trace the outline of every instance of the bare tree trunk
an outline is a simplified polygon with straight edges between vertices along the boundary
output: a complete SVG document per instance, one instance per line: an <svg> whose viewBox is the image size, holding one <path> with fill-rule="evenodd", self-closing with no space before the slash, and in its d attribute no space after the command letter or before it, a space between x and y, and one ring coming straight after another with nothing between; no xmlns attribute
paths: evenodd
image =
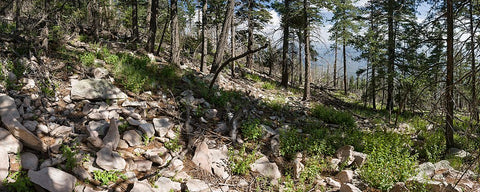
<svg viewBox="0 0 480 192"><path fill-rule="evenodd" d="M281 84L284 88L288 87L288 78L289 72L288 67L289 69L288 58L288 50L289 44L288 46L289 40L289 28L290 12L289 14L290 8L290 1L292 0L284 0L285 12L285 13L282 18L283 36L283 40L282 61L282 71Z"/></svg>
<svg viewBox="0 0 480 192"><path fill-rule="evenodd" d="M221 31L219 40L217 44L217 47L213 63L211 68L210 73L215 73L220 65L222 63L225 50L227 44L227 40L228 32L233 15L234 8L235 4L235 0L229 0L227 10L225 14L224 22L222 26L222 30Z"/></svg>
<svg viewBox="0 0 480 192"><path fill-rule="evenodd" d="M393 108L393 103L394 77L394 73L395 51L395 42L394 19L393 21L394 13L394 0L389 0L388 5L388 20L387 18L388 26L388 51L387 49L388 55L387 76L387 105L386 107L389 112L389 119Z"/></svg>
<svg viewBox="0 0 480 192"><path fill-rule="evenodd" d="M453 0L446 0L447 6L446 20L447 26L447 66L446 89L445 97L446 109L446 129L445 133L446 143L446 148L447 150L454 147L454 143L453 134L454 130L453 125L454 112L453 89L454 91L453 76L454 65L453 48L454 25L453 22L454 18L453 17Z"/></svg>
<svg viewBox="0 0 480 192"><path fill-rule="evenodd" d="M474 120L478 122L479 121L479 117L477 108L477 104L476 83L476 73L475 52L475 33L474 29L473 8L473 0L470 0L469 12L470 20L470 31L471 51L471 83L472 101L470 107L471 105L471 119Z"/></svg>
<svg viewBox="0 0 480 192"><path fill-rule="evenodd" d="M134 45L135 48L138 41L139 36L138 25L138 4L137 0L132 0L132 35L132 42Z"/></svg>
<svg viewBox="0 0 480 192"><path fill-rule="evenodd" d="M170 20L166 20L168 21L165 21L164 26L162 32L161 38L155 54L156 55L158 56L162 46L165 34L168 27L168 25L170 22Z"/></svg>
<svg viewBox="0 0 480 192"><path fill-rule="evenodd" d="M19 30L21 26L20 17L20 15L22 3L21 1L23 0L15 0L15 29L16 31L20 31ZM47 1L45 1L45 4L47 4ZM45 11L46 9L48 7L45 7Z"/></svg>
<svg viewBox="0 0 480 192"><path fill-rule="evenodd" d="M157 20L158 4L158 0L151 0L151 12L150 21L149 38L147 44L148 44L147 49L149 52L153 53L155 49L154 44L155 46L155 40L157 28Z"/></svg>
<svg viewBox="0 0 480 192"><path fill-rule="evenodd" d="M299 85L303 84L302 83L302 72L303 68L302 63L302 48L301 43L302 45L301 37L301 33L299 30L298 37L299 53L298 51L299 59L299 73L298 77Z"/></svg>
<svg viewBox="0 0 480 192"><path fill-rule="evenodd" d="M234 15L232 16L231 27L231 53L232 57L234 57L236 56L235 49L235 37L236 33L235 28ZM235 77L235 73L236 61L232 61L231 72L231 76L234 77Z"/></svg>
<svg viewBox="0 0 480 192"><path fill-rule="evenodd" d="M304 19L305 23L304 34L305 39L304 43L305 47L305 80L304 91L303 100L308 100L310 97L310 48L310 40L308 14L308 0L304 0L303 4L305 13Z"/></svg>
<svg viewBox="0 0 480 192"><path fill-rule="evenodd" d="M178 26L178 10L177 1L179 0L171 0L171 19L172 23L171 30L171 52L170 50L171 55L170 62L175 65L180 66L180 38Z"/></svg>
<svg viewBox="0 0 480 192"><path fill-rule="evenodd" d="M97 0L93 0L93 9L92 7L93 13L92 15L93 17L92 21L93 20L94 38L97 43L99 39L99 20L100 18L98 12L99 14L98 6L98 2Z"/></svg>
<svg viewBox="0 0 480 192"><path fill-rule="evenodd" d="M248 14L247 12L248 34L247 51L251 51L253 47L253 39L254 41L253 34L253 27L254 29L253 22L253 18L252 16L254 0L248 0ZM252 61L253 59L251 54L246 56L246 68L251 69L252 65Z"/></svg>
<svg viewBox="0 0 480 192"><path fill-rule="evenodd" d="M207 51L206 34L205 30L207 23L207 19L206 15L207 11L207 6L208 0L203 0L202 13L202 27L201 31L202 45L201 59L200 70L202 72L204 72L205 60L206 54L207 56Z"/></svg>
<svg viewBox="0 0 480 192"><path fill-rule="evenodd" d="M338 47L337 49L338 44L338 40L336 35L335 33L335 37L334 52L334 61L333 76L334 88L338 87L337 86L337 63Z"/></svg>
<svg viewBox="0 0 480 192"><path fill-rule="evenodd" d="M344 87L344 94L347 95L347 74L346 57L346 41L344 38L343 42L342 47L343 45L343 80L344 82L343 81ZM343 30L345 30L344 28Z"/></svg>

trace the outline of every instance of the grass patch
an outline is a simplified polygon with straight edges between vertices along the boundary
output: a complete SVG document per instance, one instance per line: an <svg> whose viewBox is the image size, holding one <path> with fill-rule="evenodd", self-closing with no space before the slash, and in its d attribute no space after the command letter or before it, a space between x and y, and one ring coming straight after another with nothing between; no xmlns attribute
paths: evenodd
<svg viewBox="0 0 480 192"><path fill-rule="evenodd" d="M265 82L262 84L262 88L268 90L278 89L277 88L277 87L275 83Z"/></svg>
<svg viewBox="0 0 480 192"><path fill-rule="evenodd" d="M34 192L35 190L32 182L30 181L28 175L27 177L27 172L23 171L19 172L15 172L10 174L9 177L14 180L16 181L14 182L8 183L7 180L8 182L7 178L3 180L3 185L6 187L7 191L11 191L30 192Z"/></svg>
<svg viewBox="0 0 480 192"><path fill-rule="evenodd" d="M244 139L252 141L255 141L262 137L263 133L263 129L260 125L260 120L258 119L248 119L247 121L243 122L240 128L240 130Z"/></svg>
<svg viewBox="0 0 480 192"><path fill-rule="evenodd" d="M101 182L101 185L106 185L111 182L115 183L119 180L122 179L126 180L127 179L126 175L122 173L119 171L111 170L113 171L105 171L95 170L93 173L94 179Z"/></svg>
<svg viewBox="0 0 480 192"><path fill-rule="evenodd" d="M353 117L350 113L335 110L335 109L321 105L315 105L311 110L311 114L312 116L320 119L327 123L335 124L340 125L347 128L352 128L356 127L355 119Z"/></svg>
<svg viewBox="0 0 480 192"><path fill-rule="evenodd" d="M255 82L260 82L262 81L261 77L255 74L245 74L245 78L249 79Z"/></svg>
<svg viewBox="0 0 480 192"><path fill-rule="evenodd" d="M255 162L256 158L256 153L255 149L251 154L246 153L246 148L247 147L243 146L238 150L238 153L232 148L229 149L228 153L230 161L230 167L233 173L237 175L246 175L249 173L250 169L250 165Z"/></svg>
<svg viewBox="0 0 480 192"><path fill-rule="evenodd" d="M96 57L95 53L89 52L87 52L83 54L80 57L80 61L82 64L82 65L90 67L94 65L94 60L95 62Z"/></svg>

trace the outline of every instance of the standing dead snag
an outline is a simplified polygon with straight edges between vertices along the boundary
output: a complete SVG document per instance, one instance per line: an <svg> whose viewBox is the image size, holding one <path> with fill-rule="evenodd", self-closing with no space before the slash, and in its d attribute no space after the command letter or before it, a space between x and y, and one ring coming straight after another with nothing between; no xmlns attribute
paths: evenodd
<svg viewBox="0 0 480 192"><path fill-rule="evenodd" d="M229 58L229 59L222 63L218 69L216 71L213 78L210 83L209 88L211 90L219 74L229 63L244 57L250 54L256 53L257 52L261 50L266 48L269 45L267 44L266 44L261 47L254 50L244 52L244 53L238 56Z"/></svg>

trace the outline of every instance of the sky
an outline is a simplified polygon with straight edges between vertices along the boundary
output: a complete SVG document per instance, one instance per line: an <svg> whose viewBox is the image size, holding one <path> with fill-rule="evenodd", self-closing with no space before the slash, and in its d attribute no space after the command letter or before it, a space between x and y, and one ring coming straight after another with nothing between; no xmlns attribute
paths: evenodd
<svg viewBox="0 0 480 192"><path fill-rule="evenodd" d="M333 13L325 9L322 12L324 18L324 22L322 25L318 26L316 30L312 32L312 44L315 48L319 54L318 58L316 63L313 63L313 65L323 66L325 71L328 63L331 69L334 62L334 51L328 48L335 42L329 39L330 32L329 34L328 30L332 27L333 23L327 21L333 16ZM278 13L273 10L270 10L272 17L268 24L265 25L265 27L261 33L265 35L275 42L277 47L282 47L280 40L282 36L282 32L280 26L281 17ZM359 53L352 48L347 48L347 75L350 76L354 75L357 70L361 68L366 68L366 61L353 61L352 58L357 57ZM417 20L418 22L422 22L426 18L428 10L431 9L426 4L422 4L418 7ZM369 0L361 0L354 4L359 7L364 6ZM343 71L343 68L338 69ZM320 67L316 69L322 69Z"/></svg>

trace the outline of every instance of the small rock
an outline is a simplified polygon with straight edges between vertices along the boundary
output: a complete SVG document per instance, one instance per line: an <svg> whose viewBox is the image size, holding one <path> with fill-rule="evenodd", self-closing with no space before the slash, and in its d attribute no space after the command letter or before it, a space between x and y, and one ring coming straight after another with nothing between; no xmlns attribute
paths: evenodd
<svg viewBox="0 0 480 192"><path fill-rule="evenodd" d="M94 78L97 79L101 79L107 76L108 74L108 70L107 70L104 68L96 68L93 70Z"/></svg>
<svg viewBox="0 0 480 192"><path fill-rule="evenodd" d="M216 109L207 109L205 112L205 117L208 119L212 119L216 117L218 112Z"/></svg>
<svg viewBox="0 0 480 192"><path fill-rule="evenodd" d="M352 182L354 174L352 170L342 170L342 171L335 176L335 177L343 183L348 183Z"/></svg>
<svg viewBox="0 0 480 192"><path fill-rule="evenodd" d="M266 177L273 179L277 179L281 177L281 174L279 170L277 165L274 163L270 163L267 157L265 156L263 156L263 157L255 161L255 163L250 166L251 170L257 172Z"/></svg>
<svg viewBox="0 0 480 192"><path fill-rule="evenodd" d="M151 169L152 167L152 162L147 160L141 160L133 162L135 163L136 170L141 172L145 172Z"/></svg>
<svg viewBox="0 0 480 192"><path fill-rule="evenodd" d="M88 171L86 170L81 166L77 166L73 168L72 171L77 177L83 181L87 181L92 179L92 178Z"/></svg>
<svg viewBox="0 0 480 192"><path fill-rule="evenodd" d="M50 132L50 135L54 137L65 137L69 135L71 133L73 133L73 127L64 126L60 126L54 129Z"/></svg>
<svg viewBox="0 0 480 192"><path fill-rule="evenodd" d="M416 170L417 174L418 173L415 179L423 180L425 178L430 178L434 176L435 172L435 165L430 162L428 162L420 164Z"/></svg>
<svg viewBox="0 0 480 192"><path fill-rule="evenodd" d="M130 145L128 146L138 146L142 145L142 138L138 132L134 130L129 130L125 132L122 138Z"/></svg>
<svg viewBox="0 0 480 192"><path fill-rule="evenodd" d="M12 135L11 135L9 131L2 128L0 128L0 146L2 146L2 147L1 151L5 151L7 153L17 153L21 151L23 146L21 142L18 140Z"/></svg>
<svg viewBox="0 0 480 192"><path fill-rule="evenodd" d="M138 181L134 182L133 188L129 191L132 192L155 192L157 191L153 188L151 186L147 180L142 180L144 181Z"/></svg>
<svg viewBox="0 0 480 192"><path fill-rule="evenodd" d="M90 121L88 124L87 129L91 137L92 136L98 137L100 136L104 136L109 126L108 122L107 122L104 120L100 121Z"/></svg>
<svg viewBox="0 0 480 192"><path fill-rule="evenodd" d="M104 146L109 148L112 150L116 150L117 147L120 140L120 136L118 128L118 124L116 120L113 118L111 118L110 121L110 125L108 131L103 139L103 142Z"/></svg>
<svg viewBox="0 0 480 192"><path fill-rule="evenodd" d="M367 155L363 153L354 151L353 153L354 159L354 160L353 164L357 167L361 167L365 163Z"/></svg>
<svg viewBox="0 0 480 192"><path fill-rule="evenodd" d="M9 131L9 132L14 134L12 135L14 136L22 141L24 145L36 150L44 152L46 152L47 147L46 146L40 138L33 134L24 127L18 120L7 114L7 115L1 117L2 122Z"/></svg>
<svg viewBox="0 0 480 192"><path fill-rule="evenodd" d="M97 157L95 163L96 161L97 165L103 169L108 170L122 170L126 167L126 162L117 152L113 152L110 148L105 147L96 153Z"/></svg>
<svg viewBox="0 0 480 192"><path fill-rule="evenodd" d="M125 174L126 178L127 176L128 181L133 182L139 181L138 180L136 176L135 172L127 171Z"/></svg>
<svg viewBox="0 0 480 192"><path fill-rule="evenodd" d="M16 119L20 118L20 115L17 109L17 107L15 103L15 100L7 95L3 94L0 94L0 116L3 118L7 116L9 116Z"/></svg>
<svg viewBox="0 0 480 192"><path fill-rule="evenodd" d="M157 133L160 137L164 137L167 133L169 129L173 128L174 125L171 121L170 123L170 119L166 117L162 117L160 118L154 118L153 121L154 127Z"/></svg>
<svg viewBox="0 0 480 192"><path fill-rule="evenodd" d="M35 131L36 127L38 126L38 122L36 121L24 121L23 124L24 122L24 127L28 129L28 130L32 132Z"/></svg>
<svg viewBox="0 0 480 192"><path fill-rule="evenodd" d="M149 123L143 123L145 124L140 124L139 126L143 133L149 138L153 136L154 136L155 132L155 130L153 124Z"/></svg>
<svg viewBox="0 0 480 192"><path fill-rule="evenodd" d="M131 117L129 117L126 119L129 124L133 126L138 126L142 123L141 122Z"/></svg>
<svg viewBox="0 0 480 192"><path fill-rule="evenodd" d="M207 144L206 141L202 141L196 148L195 153L192 159L192 162L201 168L205 171L211 174L212 173L211 164L209 156L209 149Z"/></svg>
<svg viewBox="0 0 480 192"><path fill-rule="evenodd" d="M351 165L354 161L355 159L353 155L354 149L354 147L349 145L339 148L336 152L336 157L341 160L341 164L345 164L347 166Z"/></svg>
<svg viewBox="0 0 480 192"><path fill-rule="evenodd" d="M328 176L325 180L327 184L333 187L333 188L337 188L337 189L341 187L342 186L340 182L336 181L333 179L329 177Z"/></svg>
<svg viewBox="0 0 480 192"><path fill-rule="evenodd" d="M294 168L295 178L300 178L300 175L301 173L304 169L304 165L301 163L302 159L302 154L300 153L299 152L296 156L296 157L293 162L294 164Z"/></svg>
<svg viewBox="0 0 480 192"><path fill-rule="evenodd" d="M66 95L68 96L63 97L63 101L67 103L71 103L72 101L70 97L70 95Z"/></svg>
<svg viewBox="0 0 480 192"><path fill-rule="evenodd" d="M392 188L389 192L402 192L409 191L404 182L397 182Z"/></svg>
<svg viewBox="0 0 480 192"><path fill-rule="evenodd" d="M174 191L180 191L181 189L181 185L180 183L171 181L169 178L164 177L159 177L155 183L156 186L159 186L159 192L169 192L173 190Z"/></svg>
<svg viewBox="0 0 480 192"><path fill-rule="evenodd" d="M0 184L1 184L3 180L7 177L9 173L9 169L10 165L9 158L7 151L3 150L0 150Z"/></svg>
<svg viewBox="0 0 480 192"><path fill-rule="evenodd" d="M22 168L28 170L37 170L38 164L39 163L38 158L35 154L28 152L24 152L26 153L21 154L21 160Z"/></svg>
<svg viewBox="0 0 480 192"><path fill-rule="evenodd" d="M44 168L39 171L35 171L31 170L28 171L28 176L30 179L30 181L38 185L39 185L45 189L52 192L58 192L73 191L76 182L76 178L73 176L65 172L55 168L51 167L46 167L48 168Z"/></svg>
<svg viewBox="0 0 480 192"><path fill-rule="evenodd" d="M240 180L237 184L237 186L241 187L245 187L249 185L249 183L244 179L240 179Z"/></svg>
<svg viewBox="0 0 480 192"><path fill-rule="evenodd" d="M187 190L191 192L202 192L208 190L209 188L208 184L203 181L196 179L192 179L187 181L186 186Z"/></svg>
<svg viewBox="0 0 480 192"><path fill-rule="evenodd" d="M463 150L456 148L450 148L447 153L447 154L452 155L453 155L460 158L464 158L471 155L469 154L471 153L469 153L464 150Z"/></svg>
<svg viewBox="0 0 480 192"><path fill-rule="evenodd" d="M348 184L342 184L340 190L340 192L362 192L361 190L356 187L352 184L346 183Z"/></svg>
<svg viewBox="0 0 480 192"><path fill-rule="evenodd" d="M137 101L133 101L127 100L123 102L122 105L124 107L137 107L146 108L148 107L146 102L144 101L141 102Z"/></svg>
<svg viewBox="0 0 480 192"><path fill-rule="evenodd" d="M128 148L129 146L127 142L125 140L121 139L119 142L118 146L117 147L117 148L124 149Z"/></svg>

